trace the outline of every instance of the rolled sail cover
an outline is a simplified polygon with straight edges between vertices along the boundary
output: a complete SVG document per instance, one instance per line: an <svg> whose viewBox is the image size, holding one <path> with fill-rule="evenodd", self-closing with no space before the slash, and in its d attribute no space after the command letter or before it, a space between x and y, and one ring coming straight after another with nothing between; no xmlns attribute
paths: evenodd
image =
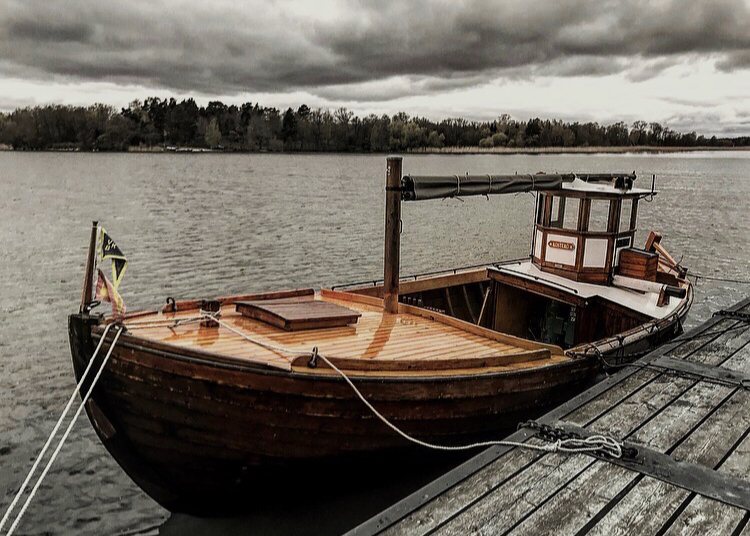
<svg viewBox="0 0 750 536"><path fill-rule="evenodd" d="M474 175L432 176L406 176L402 178L402 200L421 200L484 195L503 194L534 191L535 190L553 190L561 188L562 182L570 182L575 178L574 174L528 174L524 175Z"/></svg>

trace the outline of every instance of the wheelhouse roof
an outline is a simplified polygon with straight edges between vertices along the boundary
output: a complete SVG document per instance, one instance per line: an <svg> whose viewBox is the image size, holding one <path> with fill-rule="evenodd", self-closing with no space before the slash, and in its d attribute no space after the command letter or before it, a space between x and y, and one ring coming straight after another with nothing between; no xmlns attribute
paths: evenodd
<svg viewBox="0 0 750 536"><path fill-rule="evenodd" d="M572 192L578 192L582 194L600 194L608 196L625 197L637 197L639 198L649 196L658 192L641 188L632 188L626 189L616 188L612 182L588 182L577 178L572 181L563 183L559 189L546 191L552 194L559 193L561 190L565 193Z"/></svg>

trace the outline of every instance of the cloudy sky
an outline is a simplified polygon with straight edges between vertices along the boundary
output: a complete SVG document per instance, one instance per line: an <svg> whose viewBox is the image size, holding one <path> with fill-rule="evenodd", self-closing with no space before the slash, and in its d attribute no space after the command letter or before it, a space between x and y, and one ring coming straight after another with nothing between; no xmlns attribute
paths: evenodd
<svg viewBox="0 0 750 536"><path fill-rule="evenodd" d="M227 103L255 102L284 109L302 104L325 108L347 107L359 115L404 112L436 119L455 117L490 120L505 112L521 120L532 116L611 123L617 121L654 120L680 131L731 135L750 134L750 0L376 0L370 1L284 0L0 0L0 110L51 103L72 104L108 103L119 107L148 96L194 97L202 104L217 98Z"/></svg>

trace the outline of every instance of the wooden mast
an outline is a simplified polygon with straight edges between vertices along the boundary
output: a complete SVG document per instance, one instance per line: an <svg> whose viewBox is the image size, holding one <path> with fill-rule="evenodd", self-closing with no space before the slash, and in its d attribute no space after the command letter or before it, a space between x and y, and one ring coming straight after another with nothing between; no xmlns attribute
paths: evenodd
<svg viewBox="0 0 750 536"><path fill-rule="evenodd" d="M88 304L92 301L93 287L93 274L95 259L95 254L98 225L98 221L93 221L92 224L87 260L85 271L84 282L82 294L82 298L79 312L83 313L87 304Z"/></svg>
<svg viewBox="0 0 750 536"><path fill-rule="evenodd" d="M386 190L384 258L384 312L389 313L398 313L399 279L400 247L401 205L401 191L402 157L390 156L387 159Z"/></svg>

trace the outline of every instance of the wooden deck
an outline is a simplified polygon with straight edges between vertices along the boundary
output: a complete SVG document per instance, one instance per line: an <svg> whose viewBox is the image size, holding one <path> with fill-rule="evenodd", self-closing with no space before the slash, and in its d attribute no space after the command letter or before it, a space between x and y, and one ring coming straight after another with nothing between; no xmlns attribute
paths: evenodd
<svg viewBox="0 0 750 536"><path fill-rule="evenodd" d="M302 300L321 301L347 308L360 316L355 323L338 327L328 327L291 331L254 318L246 317L235 311L236 304L243 302L230 300L221 306L221 321L257 341L295 351L310 351L315 347L335 363L348 370L382 370L391 371L423 369L433 371L480 368L519 368L557 363L569 360L558 347L510 337L433 312L402 304L397 314L384 313L381 300L371 297L324 290L322 294L293 298L297 305ZM225 327L203 327L197 321L174 326L174 322L195 318L200 311L196 306L178 312L141 314L129 319L126 324L133 335L146 340L263 364L287 370L304 365L295 355L271 350L250 342Z"/></svg>
<svg viewBox="0 0 750 536"><path fill-rule="evenodd" d="M351 536L498 535L675 535L750 535L750 315L750 298L632 365L623 368L609 378L536 421L585 436L600 433L625 441L626 452L620 460L585 454L544 454L520 448L492 447L347 534ZM542 443L536 429L522 428L508 439Z"/></svg>

